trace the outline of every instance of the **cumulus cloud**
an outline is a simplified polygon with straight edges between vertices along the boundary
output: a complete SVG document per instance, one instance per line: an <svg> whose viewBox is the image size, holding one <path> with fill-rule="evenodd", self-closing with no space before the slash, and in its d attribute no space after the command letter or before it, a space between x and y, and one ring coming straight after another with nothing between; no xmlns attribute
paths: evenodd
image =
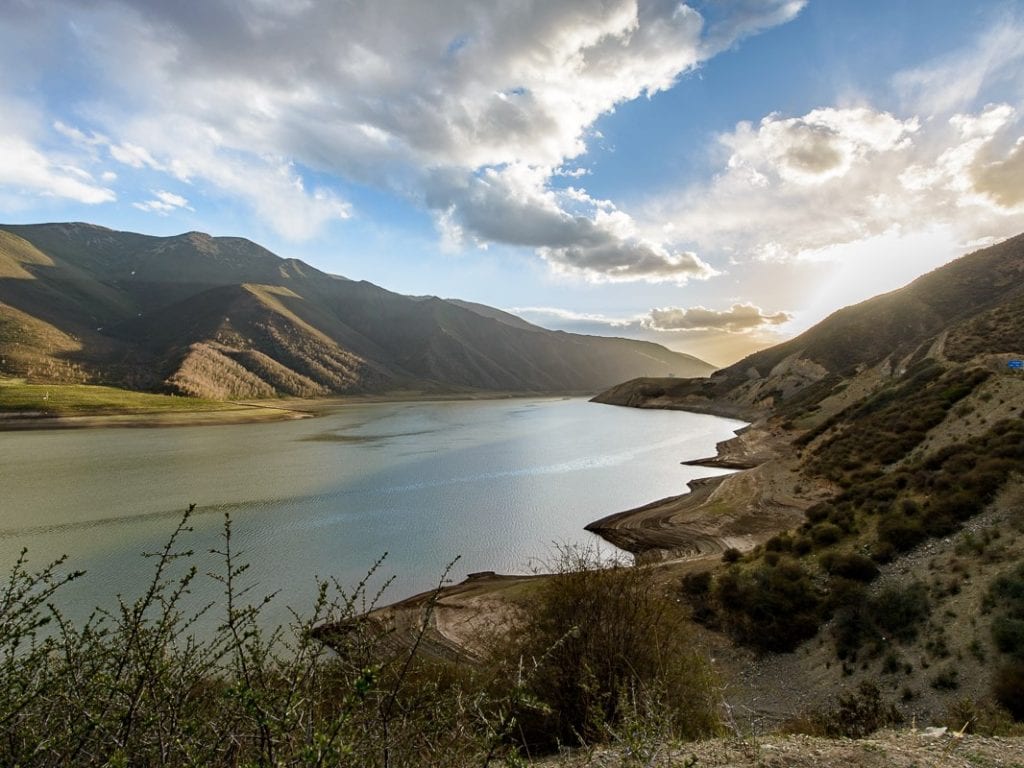
<svg viewBox="0 0 1024 768"><path fill-rule="evenodd" d="M728 310L720 311L699 306L690 308L654 308L645 314L618 318L598 313L588 313L552 307L515 307L507 311L536 318L547 318L563 322L598 324L613 328L662 332L695 331L715 331L729 333L745 333L780 325L793 319L792 315L783 311L768 313L751 303L734 303Z"/></svg>
<svg viewBox="0 0 1024 768"><path fill-rule="evenodd" d="M729 253L738 261L754 258L772 260L800 258L836 245L857 242L895 231L911 231L916 227L951 226L963 242L1013 234L1021 225L1019 206L1022 194L1020 117L1010 105L996 103L973 113L959 113L923 124L914 115L903 119L871 108L817 110L795 118L766 117L757 128L743 122L719 140L728 153L721 172L711 180L650 202L643 217L653 227L670 221L672 235L681 242Z"/></svg>
<svg viewBox="0 0 1024 768"><path fill-rule="evenodd" d="M761 308L749 303L735 303L729 310L718 311L701 307L685 308L658 308L651 310L648 323L651 328L664 331L699 331L716 330L732 333L744 333L768 326L782 325L792 319L792 315L782 311L767 315Z"/></svg>
<svg viewBox="0 0 1024 768"><path fill-rule="evenodd" d="M718 312L702 308L653 310L644 313L617 317L601 313L576 311L555 307L517 307L506 310L544 327L560 329L576 333L619 336L655 342L719 365L725 365L781 340L778 334L781 324L789 319L788 313L767 313L749 304L738 304L729 310ZM659 313L690 313L690 328L661 328L655 318ZM700 323L696 322L702 313L711 313Z"/></svg>
<svg viewBox="0 0 1024 768"><path fill-rule="evenodd" d="M985 163L976 163L971 169L973 183L976 190L990 197L1000 205L1009 208L1020 206L1024 201L1024 137L1020 137L1004 158Z"/></svg>
<svg viewBox="0 0 1024 768"><path fill-rule="evenodd" d="M154 0L104 0L94 4L55 2L48 27L38 20L37 46L56 29L72 30L81 56L114 87L89 103L89 126L76 126L73 141L109 135L109 154L130 169L165 172L179 180L216 185L224 195L240 196L284 235L304 237L326 222L352 213L335 192L308 188L307 180L322 172L356 183L382 184L429 205L448 246L466 240L529 245L554 269L590 279L676 281L710 272L696 256L639 233L626 212L579 208L550 186L554 177L577 175L565 164L585 152L595 120L621 103L670 88L682 74L744 37L795 17L804 0L744 0L685 4L675 0L530 0L514 3L455 0L436 4L393 0L351 4L306 1L210 0L194 7ZM516 198L517 187L487 177L512 169L529 168L536 177L529 195ZM263 202L245 189L248 183L261 193L284 195L284 201ZM501 212L519 218L525 233L497 221Z"/></svg>
<svg viewBox="0 0 1024 768"><path fill-rule="evenodd" d="M460 238L468 231L480 242L494 241L536 248L541 257L557 272L582 276L595 282L612 281L684 282L691 278L706 278L716 273L693 253L670 250L639 235L634 220L608 200L599 200L576 188L556 190L547 186L547 170L522 164L513 164L500 170L488 169L468 180L458 175L447 174L435 178L428 199L436 207L447 204L438 223L446 238Z"/></svg>
<svg viewBox="0 0 1024 768"><path fill-rule="evenodd" d="M819 259L844 245L913 237L917 233L940 229L951 234L954 251L1017 233L1023 225L1021 206L1024 201L1024 47L1024 25L1012 17L999 20L970 47L928 65L896 75L891 81L904 109L883 110L864 102L856 106L819 108L801 115L769 114L757 123L742 122L717 138L719 171L710 179L659 195L634 213L643 232L656 232L678 247L725 253L735 262Z"/></svg>
<svg viewBox="0 0 1024 768"><path fill-rule="evenodd" d="M863 163L876 154L909 147L910 137L919 127L915 119L901 121L887 113L876 112L866 108L848 109L827 108L813 111L801 117L784 119L775 114L765 117L756 130L749 122L741 122L733 133L721 136L721 143L731 150L728 165L731 171L746 174L754 185L770 184L770 176L796 184L814 185L845 176L855 164Z"/></svg>

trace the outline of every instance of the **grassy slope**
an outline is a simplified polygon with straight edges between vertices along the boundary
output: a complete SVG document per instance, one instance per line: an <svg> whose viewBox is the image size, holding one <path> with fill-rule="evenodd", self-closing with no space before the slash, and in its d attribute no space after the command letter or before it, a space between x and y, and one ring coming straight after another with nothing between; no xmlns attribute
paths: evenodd
<svg viewBox="0 0 1024 768"><path fill-rule="evenodd" d="M33 412L56 416L117 413L143 414L176 411L211 411L228 410L234 408L234 404L218 401L142 393L104 386L79 385L32 384L20 379L0 379L0 412L26 413Z"/></svg>

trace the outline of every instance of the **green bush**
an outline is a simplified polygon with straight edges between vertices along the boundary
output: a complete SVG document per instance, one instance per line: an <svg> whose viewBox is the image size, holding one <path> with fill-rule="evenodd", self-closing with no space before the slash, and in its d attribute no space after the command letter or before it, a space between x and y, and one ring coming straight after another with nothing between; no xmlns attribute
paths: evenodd
<svg viewBox="0 0 1024 768"><path fill-rule="evenodd" d="M913 582L905 586L894 586L881 590L871 602L871 613L873 621L891 638L901 641L911 641L916 638L919 626L927 619L931 611L927 588L922 582Z"/></svg>
<svg viewBox="0 0 1024 768"><path fill-rule="evenodd" d="M555 575L544 581L534 599L529 601L509 642L497 644L495 661L508 672L505 687L521 686L521 696L515 707L515 733L531 751L601 741L638 710L660 709L660 717L678 739L712 735L719 729L717 692L707 660L690 641L684 610L660 593L653 570L626 566L616 561L602 561L593 550L563 549L554 567ZM701 588L700 576L687 582L698 593Z"/></svg>
<svg viewBox="0 0 1024 768"><path fill-rule="evenodd" d="M902 512L891 511L880 518L877 524L877 540L883 547L887 546L899 553L910 550L926 539L928 535L921 518L909 516Z"/></svg>
<svg viewBox="0 0 1024 768"><path fill-rule="evenodd" d="M842 538L843 532L841 528L834 524L829 522L823 522L815 525L811 528L810 533L811 538L815 546L820 548L829 546L838 542Z"/></svg>
<svg viewBox="0 0 1024 768"><path fill-rule="evenodd" d="M825 571L833 576L860 582L872 582L879 574L878 567L872 559L858 553L827 553L821 557L820 562Z"/></svg>
<svg viewBox="0 0 1024 768"><path fill-rule="evenodd" d="M862 647L867 646L870 654L874 655L891 646L891 642L909 642L914 640L922 623L927 619L931 611L926 586L920 582L914 582L904 587L888 587L871 597L861 585L851 586L845 594L833 596L832 604L836 612L833 632L838 658L845 659L855 658Z"/></svg>
<svg viewBox="0 0 1024 768"><path fill-rule="evenodd" d="M767 553L762 562L748 569L733 568L719 575L714 585L713 598L717 615L727 630L740 642L768 651L791 651L802 641L814 636L823 617L824 597L821 591L814 583L809 572L797 561L777 553Z"/></svg>

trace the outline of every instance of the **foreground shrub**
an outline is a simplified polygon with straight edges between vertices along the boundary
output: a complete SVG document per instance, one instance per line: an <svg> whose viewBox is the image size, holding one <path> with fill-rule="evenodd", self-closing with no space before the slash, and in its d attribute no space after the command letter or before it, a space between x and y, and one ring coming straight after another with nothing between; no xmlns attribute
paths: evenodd
<svg viewBox="0 0 1024 768"><path fill-rule="evenodd" d="M662 723L666 738L693 738L712 734L719 728L717 691L707 661L690 640L684 611L662 594L651 569L628 567L617 561L604 561L595 550L563 549L554 568L556 576L544 582L526 608L510 643L499 644L495 655L519 693L512 716L517 720L513 733L530 751L606 740L627 724L645 720Z"/></svg>
<svg viewBox="0 0 1024 768"><path fill-rule="evenodd" d="M832 738L863 738L883 728L900 725L904 720L893 704L884 700L877 684L868 680L861 682L857 690L841 695L835 705L825 710L812 713L789 723L785 730L792 733L801 733Z"/></svg>
<svg viewBox="0 0 1024 768"><path fill-rule="evenodd" d="M362 612L375 603L364 582L350 592L320 584L314 609L289 627L266 631L258 620L267 600L253 600L226 521L221 550L222 570L213 576L224 586L220 626L210 640L196 640L191 633L196 621L211 608L185 614L182 601L197 573L183 544L189 530L187 514L161 551L153 554L153 575L140 597L109 613L98 612L81 627L66 621L50 603L67 578L58 576L60 562L33 574L20 559L11 572L0 606L0 766L410 766L479 764L491 734L476 713L485 706L481 694L448 670L420 662L414 650L396 650ZM346 629L334 639L336 654L315 638L314 628L327 622Z"/></svg>

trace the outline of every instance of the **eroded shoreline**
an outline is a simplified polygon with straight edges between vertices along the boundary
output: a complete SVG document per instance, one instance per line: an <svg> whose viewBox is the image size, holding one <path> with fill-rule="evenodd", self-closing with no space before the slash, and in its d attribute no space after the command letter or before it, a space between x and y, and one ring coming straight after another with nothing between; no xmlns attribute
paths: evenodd
<svg viewBox="0 0 1024 768"><path fill-rule="evenodd" d="M804 511L824 489L797 490L798 478L788 436L764 421L738 429L735 437L716 444L716 456L682 463L736 469L732 474L697 479L689 483L690 491L597 519L584 528L634 555L637 566L658 568L664 579L670 580L685 572L710 569L721 560L721 553L727 549L749 550L780 532L791 529L804 519ZM505 575L489 572L471 577L459 583L415 595L374 611L373 617L382 623L397 644L413 642L425 619L429 623L423 640L444 657L473 661L479 654L479 638L506 625L547 575L527 576Z"/></svg>

